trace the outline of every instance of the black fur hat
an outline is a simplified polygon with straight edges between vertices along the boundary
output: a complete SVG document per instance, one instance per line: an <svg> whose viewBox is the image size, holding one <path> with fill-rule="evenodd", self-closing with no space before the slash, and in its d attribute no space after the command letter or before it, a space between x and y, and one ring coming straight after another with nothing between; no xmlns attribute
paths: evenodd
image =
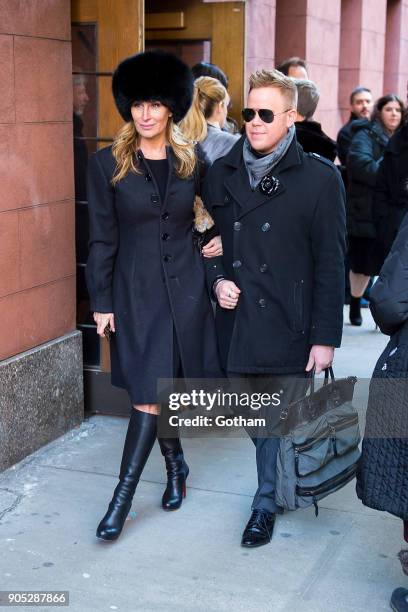
<svg viewBox="0 0 408 612"><path fill-rule="evenodd" d="M193 77L191 71L187 65L173 54L160 50L154 50L141 53L128 57L120 63L114 73L112 83L112 89L117 108L123 119L127 122L132 120L131 109L132 103L136 101L145 101L152 100L159 101L171 110L175 123L179 122L186 114L191 106L193 93Z"/></svg>

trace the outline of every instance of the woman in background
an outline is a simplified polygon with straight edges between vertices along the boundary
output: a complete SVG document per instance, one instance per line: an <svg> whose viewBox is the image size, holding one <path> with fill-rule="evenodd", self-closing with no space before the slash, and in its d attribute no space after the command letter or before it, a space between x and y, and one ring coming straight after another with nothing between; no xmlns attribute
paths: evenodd
<svg viewBox="0 0 408 612"><path fill-rule="evenodd" d="M231 134L222 129L226 122L230 98L226 89L217 79L210 77L201 77L195 80L192 106L181 124L181 129L187 138L200 144L208 160L212 163L217 159L225 155L240 138L239 134Z"/></svg>
<svg viewBox="0 0 408 612"><path fill-rule="evenodd" d="M382 251L376 238L376 231L373 206L375 188L379 166L389 139L400 125L404 109L403 102L395 95L391 94L382 97L376 102L371 122L364 120L354 121L352 130L354 134L350 147L347 160L348 179L347 216L349 251L351 300L349 317L352 325L362 325L360 305L361 298L368 285L371 276L378 275L382 262Z"/></svg>

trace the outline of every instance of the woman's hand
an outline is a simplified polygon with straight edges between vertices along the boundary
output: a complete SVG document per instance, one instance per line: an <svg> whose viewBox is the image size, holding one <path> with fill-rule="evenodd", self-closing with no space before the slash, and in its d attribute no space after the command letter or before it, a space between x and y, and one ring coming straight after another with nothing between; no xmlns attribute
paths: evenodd
<svg viewBox="0 0 408 612"><path fill-rule="evenodd" d="M104 331L108 323L112 332L115 332L114 315L113 313L102 313L94 312L93 317L97 325L97 334L102 337L104 337Z"/></svg>
<svg viewBox="0 0 408 612"><path fill-rule="evenodd" d="M237 287L233 281L223 280L218 282L214 290L220 306L226 309L234 309L236 308L241 290Z"/></svg>
<svg viewBox="0 0 408 612"><path fill-rule="evenodd" d="M202 253L204 257L210 258L223 255L223 253L221 236L219 234L209 241L202 249Z"/></svg>

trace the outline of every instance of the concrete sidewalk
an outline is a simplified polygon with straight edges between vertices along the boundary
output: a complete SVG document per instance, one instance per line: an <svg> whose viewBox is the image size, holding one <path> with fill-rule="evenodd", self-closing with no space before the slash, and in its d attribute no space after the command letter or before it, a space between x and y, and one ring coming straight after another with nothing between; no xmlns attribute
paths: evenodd
<svg viewBox="0 0 408 612"><path fill-rule="evenodd" d="M364 508L354 493L354 483L323 501L317 519L312 509L286 514L278 519L271 545L249 551L240 547L240 536L248 517L256 482L255 459L252 443L246 438L220 437L184 440L184 445L190 468L187 497L180 511L163 513L160 503L165 477L163 461L156 444L136 493L133 509L122 536L116 543L101 543L95 539L95 527L105 511L115 485L127 420L111 417L93 417L79 428L41 450L0 476L0 590L69 590L71 612L119 610L125 612L293 611L308 612L388 610L392 589L406 584L396 556L402 545L402 523L394 517ZM369 312L364 311L365 322L362 328L345 327L344 344L336 355L336 376L354 374L368 378L387 339L375 330ZM58 610L40 606L23 608L27 610Z"/></svg>

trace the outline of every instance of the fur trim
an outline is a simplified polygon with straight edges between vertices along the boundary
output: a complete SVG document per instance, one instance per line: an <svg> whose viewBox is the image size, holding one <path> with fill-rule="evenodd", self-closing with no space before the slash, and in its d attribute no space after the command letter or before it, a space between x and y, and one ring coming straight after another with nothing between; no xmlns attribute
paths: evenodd
<svg viewBox="0 0 408 612"><path fill-rule="evenodd" d="M160 101L171 110L175 123L179 122L186 114L191 106L193 93L193 77L191 71L187 65L174 55L168 52L160 50L154 50L137 54L122 61L114 72L112 83L112 90L117 108L123 119L128 122L132 120L131 107L133 102L153 100Z"/></svg>

